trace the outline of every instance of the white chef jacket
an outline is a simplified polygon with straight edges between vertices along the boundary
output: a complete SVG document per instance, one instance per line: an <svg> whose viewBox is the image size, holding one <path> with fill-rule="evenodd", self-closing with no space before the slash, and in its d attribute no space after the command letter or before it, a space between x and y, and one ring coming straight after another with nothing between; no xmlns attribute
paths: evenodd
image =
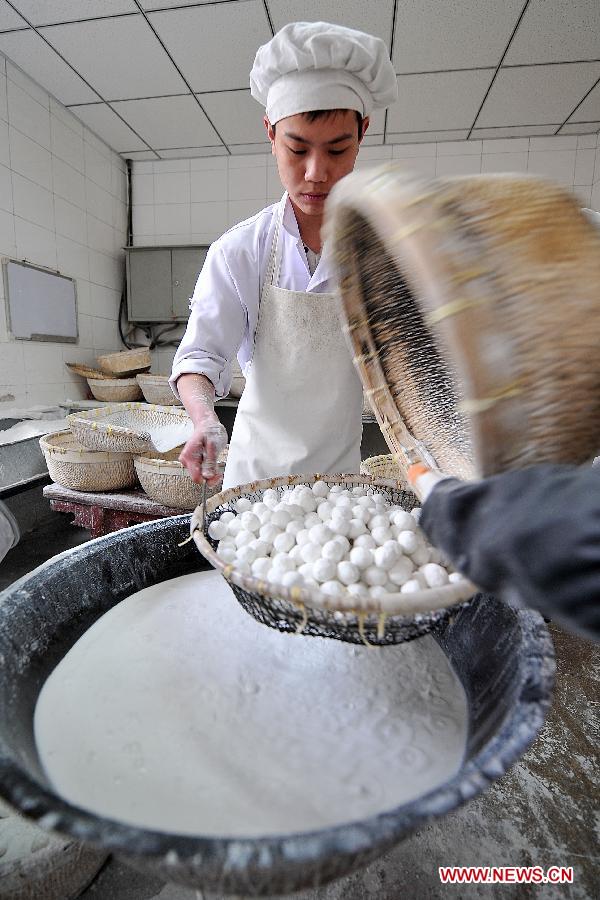
<svg viewBox="0 0 600 900"><path fill-rule="evenodd" d="M325 242L315 273L311 275L293 208L286 192L279 203L268 207L232 228L211 245L190 302L190 316L186 330L174 359L170 383L175 392L177 377L187 373L203 374L213 383L217 399L227 395L232 379L231 363L236 354L243 373L253 354L260 298L273 238L277 211L284 206L281 234L282 253L278 287L294 291L325 293L336 290L335 273L332 254Z"/></svg>

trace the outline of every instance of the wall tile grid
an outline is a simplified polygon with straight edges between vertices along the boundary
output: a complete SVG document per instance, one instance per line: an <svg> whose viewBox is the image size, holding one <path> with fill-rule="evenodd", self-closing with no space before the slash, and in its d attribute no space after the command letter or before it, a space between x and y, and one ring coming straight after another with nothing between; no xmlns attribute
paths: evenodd
<svg viewBox="0 0 600 900"><path fill-rule="evenodd" d="M134 244L141 247L168 244L203 244L212 242L227 229L280 198L282 190L273 157L268 154L241 156L133 162L133 224ZM447 175L466 175L499 172L529 172L562 184L576 195L583 206L600 209L600 150L597 134L487 140L453 141L424 144L397 144L362 148L356 169L365 169L390 160L405 164L407 168L426 176Z"/></svg>
<svg viewBox="0 0 600 900"><path fill-rule="evenodd" d="M100 140L59 103L0 54L0 255L55 269L77 280L79 339L78 345L16 341L9 335L2 278L0 282L0 408L55 403L88 395L86 383L67 369L64 362L77 361L93 365L99 353L121 349L117 325L118 308L123 285L124 269L122 248L126 242L127 202L126 162Z"/></svg>

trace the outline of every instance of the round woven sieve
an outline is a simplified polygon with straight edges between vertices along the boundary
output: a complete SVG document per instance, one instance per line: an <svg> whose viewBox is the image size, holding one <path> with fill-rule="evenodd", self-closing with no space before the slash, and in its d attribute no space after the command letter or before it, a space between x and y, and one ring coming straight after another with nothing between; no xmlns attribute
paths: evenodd
<svg viewBox="0 0 600 900"><path fill-rule="evenodd" d="M368 608L356 608L354 599L348 593L347 606L342 607L339 601L311 588L299 589L272 585L254 577L240 572L220 559L216 551L217 542L208 537L205 530L212 521L228 510L234 511L235 500L244 497L257 502L268 487L281 493L284 487L304 484L311 485L318 479L330 484L342 484L347 487L361 486L374 489L386 495L388 500L410 511L417 503L415 495L402 489L397 482L364 475L299 475L265 480L225 490L206 500L206 515L199 506L192 517L191 534L201 554L223 574L243 608L262 623L279 630L372 645L396 644L422 636L446 621L466 602L476 599L476 588L467 580L409 594L390 595L385 611L375 599Z"/></svg>
<svg viewBox="0 0 600 900"><path fill-rule="evenodd" d="M600 237L569 192L538 178L506 175L424 181L394 164L349 176L336 186L328 201L326 235L332 242L340 277L342 315L359 371L387 443L403 467L416 456L447 473L463 477L483 476L540 462L582 463L595 455L600 444ZM417 454L405 455L412 445Z"/></svg>

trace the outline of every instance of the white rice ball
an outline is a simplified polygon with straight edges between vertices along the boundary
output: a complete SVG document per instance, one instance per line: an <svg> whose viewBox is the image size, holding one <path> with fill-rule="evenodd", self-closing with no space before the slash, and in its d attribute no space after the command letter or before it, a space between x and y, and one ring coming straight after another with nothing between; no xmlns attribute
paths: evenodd
<svg viewBox="0 0 600 900"><path fill-rule="evenodd" d="M321 521L325 522L329 522L333 508L332 503L327 500L323 500L319 505L316 511Z"/></svg>
<svg viewBox="0 0 600 900"><path fill-rule="evenodd" d="M358 581L360 577L360 569L350 561L345 560L338 563L337 568L337 577L340 582L346 585L352 584Z"/></svg>
<svg viewBox="0 0 600 900"><path fill-rule="evenodd" d="M291 534L295 540L297 536L304 528L304 524L303 520L294 519L288 524L285 529L286 533Z"/></svg>
<svg viewBox="0 0 600 900"><path fill-rule="evenodd" d="M281 552L275 554L272 558L272 564L274 568L285 571L295 570L296 567L294 562L287 553Z"/></svg>
<svg viewBox="0 0 600 900"><path fill-rule="evenodd" d="M234 563L237 554L235 546L229 543L224 544L223 542L220 542L217 548L217 555L226 563Z"/></svg>
<svg viewBox="0 0 600 900"><path fill-rule="evenodd" d="M270 520L271 524L276 526L282 530L285 530L286 526L289 524L292 519L291 515L284 509L279 508L273 511Z"/></svg>
<svg viewBox="0 0 600 900"><path fill-rule="evenodd" d="M404 509L396 507L391 510L390 515L390 520L400 531L407 530L415 531L416 524L412 515Z"/></svg>
<svg viewBox="0 0 600 900"><path fill-rule="evenodd" d="M208 530L208 535L213 539L219 541L223 539L228 534L227 524L222 522L219 520L215 520L210 523Z"/></svg>
<svg viewBox="0 0 600 900"><path fill-rule="evenodd" d="M309 531L310 540L317 545L322 546L333 538L333 534L329 527L323 523L320 524L313 526Z"/></svg>
<svg viewBox="0 0 600 900"><path fill-rule="evenodd" d="M381 546L388 541L393 540L393 535L389 527L376 527L371 530L371 535L376 544Z"/></svg>
<svg viewBox="0 0 600 900"><path fill-rule="evenodd" d="M415 579L410 579L401 586L400 591L402 593L411 593L419 591L423 589L421 584L419 580Z"/></svg>
<svg viewBox="0 0 600 900"><path fill-rule="evenodd" d="M376 528L390 528L390 521L387 515L381 514L376 514L371 518L369 522L369 526L372 532Z"/></svg>
<svg viewBox="0 0 600 900"><path fill-rule="evenodd" d="M377 546L376 542L370 534L359 535L354 541L354 548L363 547L367 549L375 549Z"/></svg>
<svg viewBox="0 0 600 900"><path fill-rule="evenodd" d="M344 489L343 485L339 484L335 484L331 486L330 487L330 494L341 494L344 490Z"/></svg>
<svg viewBox="0 0 600 900"><path fill-rule="evenodd" d="M255 540L255 536L253 532L248 531L242 528L235 536L235 545L239 548L250 543Z"/></svg>
<svg viewBox="0 0 600 900"><path fill-rule="evenodd" d="M236 558L237 563L247 564L251 565L256 559L256 554L253 548L249 544L245 544L237 549Z"/></svg>
<svg viewBox="0 0 600 900"><path fill-rule="evenodd" d="M408 580L409 580L414 570L414 566L411 560L405 556L401 556L389 570L387 574L390 581L397 586L401 586Z"/></svg>
<svg viewBox="0 0 600 900"><path fill-rule="evenodd" d="M298 544L294 545L289 552L290 557L294 562L298 566L305 564L301 554L301 548Z"/></svg>
<svg viewBox="0 0 600 900"><path fill-rule="evenodd" d="M324 481L318 480L314 482L312 488L312 492L315 497L321 497L325 498L330 494L330 489L328 485Z"/></svg>
<svg viewBox="0 0 600 900"><path fill-rule="evenodd" d="M277 528L276 526L269 522L260 527L259 533L259 538L264 541L268 544L272 545L276 536L281 533L281 529Z"/></svg>
<svg viewBox="0 0 600 900"><path fill-rule="evenodd" d="M414 531L408 530L401 530L397 537L397 542L402 551L406 554L412 554L416 551L420 544L418 537Z"/></svg>
<svg viewBox="0 0 600 900"><path fill-rule="evenodd" d="M365 598L369 596L369 589L361 582L353 582L355 583L348 584L347 587L348 592L354 597Z"/></svg>
<svg viewBox="0 0 600 900"><path fill-rule="evenodd" d="M410 514L414 518L417 523L419 523L421 515L422 510L420 507L416 507L412 509Z"/></svg>
<svg viewBox="0 0 600 900"><path fill-rule="evenodd" d="M430 553L429 548L424 542L420 542L415 551L411 555L413 561L417 566L421 566L429 562L430 558Z"/></svg>
<svg viewBox="0 0 600 900"><path fill-rule="evenodd" d="M241 514L240 520L244 529L251 532L258 532L261 526L260 519L251 511L246 511Z"/></svg>
<svg viewBox="0 0 600 900"><path fill-rule="evenodd" d="M261 522L264 520L265 516L270 515L270 511L268 507L262 501L258 501L253 504L252 508L252 512L258 517Z"/></svg>
<svg viewBox="0 0 600 900"><path fill-rule="evenodd" d="M336 598L342 598L345 593L345 588L338 580L330 580L320 585L321 591L327 595Z"/></svg>
<svg viewBox="0 0 600 900"><path fill-rule="evenodd" d="M452 572L448 574L448 579L450 583L458 583L462 582L466 580L462 574L458 572Z"/></svg>
<svg viewBox="0 0 600 900"><path fill-rule="evenodd" d="M305 563L313 563L320 559L322 550L321 546L310 541L301 546L301 556Z"/></svg>
<svg viewBox="0 0 600 900"><path fill-rule="evenodd" d="M219 521L226 524L235 519L236 517L234 513L230 511L226 511L220 515Z"/></svg>
<svg viewBox="0 0 600 900"><path fill-rule="evenodd" d="M387 571L399 560L402 552L396 542L392 541L389 541L384 544L376 548L373 554L374 556L374 564L379 567Z"/></svg>
<svg viewBox="0 0 600 900"><path fill-rule="evenodd" d="M300 504L293 503L289 503L286 507L286 511L291 517L292 521L299 520L304 520L305 511Z"/></svg>
<svg viewBox="0 0 600 900"><path fill-rule="evenodd" d="M333 580L336 574L336 563L330 559L322 558L313 563L312 569L313 571L313 578L318 582L322 583Z"/></svg>
<svg viewBox="0 0 600 900"><path fill-rule="evenodd" d="M276 552L289 552L295 545L295 540L294 536L286 532L282 532L275 537L273 543L273 547Z"/></svg>
<svg viewBox="0 0 600 900"><path fill-rule="evenodd" d="M271 488L266 490L262 496L262 501L269 509L273 509L280 501L280 497L277 491Z"/></svg>
<svg viewBox="0 0 600 900"><path fill-rule="evenodd" d="M297 532L295 537L297 545L301 546L311 541L310 536L310 529L304 528Z"/></svg>
<svg viewBox="0 0 600 900"><path fill-rule="evenodd" d="M335 540L328 540L322 547L322 557L331 560L336 563L343 559L345 553L345 549L339 541Z"/></svg>
<svg viewBox="0 0 600 900"><path fill-rule="evenodd" d="M252 502L247 498L241 497L236 501L235 506L236 511L240 514L244 512L252 509Z"/></svg>
<svg viewBox="0 0 600 900"><path fill-rule="evenodd" d="M349 523L349 530L347 536L353 540L360 536L362 534L367 534L367 527L364 521L360 519L356 518L352 518Z"/></svg>
<svg viewBox="0 0 600 900"><path fill-rule="evenodd" d="M387 580L387 573L383 570L376 566L373 565L366 568L363 572L363 581L370 586L377 586L375 585L383 586Z"/></svg>
<svg viewBox="0 0 600 900"><path fill-rule="evenodd" d="M352 519L361 521L366 524L371 518L371 514L368 508L364 506L356 505L352 507Z"/></svg>
<svg viewBox="0 0 600 900"><path fill-rule="evenodd" d="M272 562L270 558L264 557L258 557L251 563L251 572L256 578L265 579L272 566Z"/></svg>
<svg viewBox="0 0 600 900"><path fill-rule="evenodd" d="M313 580L313 563L304 563L298 567L297 572L302 576L304 580Z"/></svg>
<svg viewBox="0 0 600 900"><path fill-rule="evenodd" d="M310 512L305 516L304 520L304 524L305 528L309 529L316 524L320 524L323 521L317 513L318 512Z"/></svg>
<svg viewBox="0 0 600 900"><path fill-rule="evenodd" d="M344 551L344 555L348 554L351 546L350 542L346 536L337 534L332 538L336 542L342 547Z"/></svg>
<svg viewBox="0 0 600 900"><path fill-rule="evenodd" d="M337 518L329 521L329 526L332 532L338 535L345 537L349 535L350 531L350 520L345 518Z"/></svg>
<svg viewBox="0 0 600 900"><path fill-rule="evenodd" d="M448 583L448 573L443 567L436 563L430 562L421 566L420 571L424 578L427 585L432 588L443 586Z"/></svg>
<svg viewBox="0 0 600 900"><path fill-rule="evenodd" d="M300 587L304 586L304 580L302 576L296 571L287 571L283 573L281 580L282 586L287 588L296 587L294 586Z"/></svg>
<svg viewBox="0 0 600 900"><path fill-rule="evenodd" d="M233 537L243 528L240 517L236 517L228 521L227 526L227 533Z"/></svg>
<svg viewBox="0 0 600 900"><path fill-rule="evenodd" d="M354 546L351 550L349 556L349 561L360 569L366 569L373 565L374 562L373 551L365 547Z"/></svg>
<svg viewBox="0 0 600 900"><path fill-rule="evenodd" d="M376 600L381 600L386 597L388 593L385 587L381 585L373 585L369 591L370 597Z"/></svg>
<svg viewBox="0 0 600 900"><path fill-rule="evenodd" d="M305 514L316 510L319 501L317 497L315 497L310 489L306 488L298 496L296 500L297 505L302 509Z"/></svg>

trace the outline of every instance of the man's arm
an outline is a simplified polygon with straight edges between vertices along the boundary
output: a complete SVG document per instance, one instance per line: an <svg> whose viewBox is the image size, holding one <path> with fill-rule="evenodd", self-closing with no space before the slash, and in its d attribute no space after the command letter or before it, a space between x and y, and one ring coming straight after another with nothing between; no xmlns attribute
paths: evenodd
<svg viewBox="0 0 600 900"><path fill-rule="evenodd" d="M206 480L209 485L217 485L221 479L221 475L217 470L217 458L227 443L227 435L214 410L215 393L213 384L206 376L199 374L185 374L178 377L177 386L180 397L194 425L194 431L180 455L179 459L196 483Z"/></svg>

